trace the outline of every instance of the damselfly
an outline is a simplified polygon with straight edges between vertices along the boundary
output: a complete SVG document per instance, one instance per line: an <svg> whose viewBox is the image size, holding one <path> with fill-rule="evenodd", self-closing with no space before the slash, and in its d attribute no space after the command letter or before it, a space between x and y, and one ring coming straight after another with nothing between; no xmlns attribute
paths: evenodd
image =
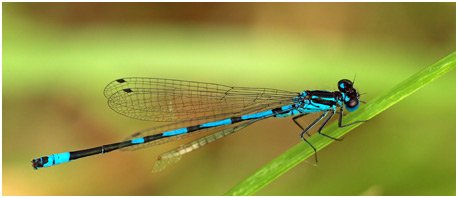
<svg viewBox="0 0 458 198"><path fill-rule="evenodd" d="M213 131L213 133L160 155L154 166L153 171L161 170L170 163L178 161L181 156L218 139L238 131L257 121L273 117L283 117L292 116L293 122L302 129L300 136L315 152L315 159L317 163L316 148L304 137L305 133L310 137L309 130L321 120L325 118L318 130L319 134L335 140L341 140L320 132L340 106L340 111L338 123L340 128L364 121L357 121L342 126L343 106L351 112L359 108L359 94L353 86L353 82L346 79L341 80L337 83L339 91L307 90L299 93L274 89L262 88L234 87L218 84L156 78L145 78L135 77L115 80L108 84L103 93L108 100L109 106L115 111L125 116L137 119L173 123L151 128L136 133L130 136L124 141L83 150L62 153L45 156L32 160L34 169L55 165L94 155L101 154L120 149L125 150L132 150L161 144L205 132ZM303 116L318 112L323 113L305 129L295 120Z"/></svg>

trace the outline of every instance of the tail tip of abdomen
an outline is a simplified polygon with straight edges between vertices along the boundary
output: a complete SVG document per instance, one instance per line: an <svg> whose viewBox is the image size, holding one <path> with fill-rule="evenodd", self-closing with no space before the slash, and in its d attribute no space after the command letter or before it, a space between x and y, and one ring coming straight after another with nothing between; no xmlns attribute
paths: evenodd
<svg viewBox="0 0 458 198"><path fill-rule="evenodd" d="M40 158L36 159L34 159L30 162L32 162L32 166L34 170L36 170L43 167L42 159Z"/></svg>

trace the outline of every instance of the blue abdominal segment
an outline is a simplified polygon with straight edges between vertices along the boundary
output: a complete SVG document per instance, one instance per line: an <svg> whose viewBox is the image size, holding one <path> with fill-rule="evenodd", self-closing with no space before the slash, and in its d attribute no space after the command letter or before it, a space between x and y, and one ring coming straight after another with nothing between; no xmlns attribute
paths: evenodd
<svg viewBox="0 0 458 198"><path fill-rule="evenodd" d="M205 127L203 128L212 127L224 125L228 125L233 123L232 122L231 119L227 119L223 120L214 122L212 122L200 125L200 127Z"/></svg>
<svg viewBox="0 0 458 198"><path fill-rule="evenodd" d="M136 144L144 143L144 138L139 138L131 140L131 143Z"/></svg>
<svg viewBox="0 0 458 198"><path fill-rule="evenodd" d="M65 153L55 154L44 157L41 157L40 160L43 164L42 168L43 167L47 167L58 164L64 163L70 161L70 153L68 152ZM46 162L43 162L44 161Z"/></svg>
<svg viewBox="0 0 458 198"><path fill-rule="evenodd" d="M271 110L263 112L247 115L243 116L241 116L241 119L245 120L258 118L271 115L273 114L273 111Z"/></svg>
<svg viewBox="0 0 458 198"><path fill-rule="evenodd" d="M179 129L163 133L162 136L172 136L181 134L186 133L188 132L187 128L182 128L180 129Z"/></svg>

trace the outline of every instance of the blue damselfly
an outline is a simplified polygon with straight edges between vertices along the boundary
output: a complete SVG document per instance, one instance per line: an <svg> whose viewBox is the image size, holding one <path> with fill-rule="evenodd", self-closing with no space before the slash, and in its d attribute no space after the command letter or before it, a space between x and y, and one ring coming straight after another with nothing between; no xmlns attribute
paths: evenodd
<svg viewBox="0 0 458 198"><path fill-rule="evenodd" d="M51 166L94 155L106 153L115 150L132 150L161 144L205 132L213 131L213 133L160 155L154 166L153 171L160 171L168 164L179 160L181 156L218 139L240 130L257 121L273 117L282 117L293 116L292 120L302 129L300 136L315 152L315 159L317 163L316 148L304 137L315 124L325 118L318 130L319 134L335 140L342 140L320 133L323 128L340 106L340 111L338 123L340 128L364 121L357 121L342 126L343 106L351 112L359 108L359 94L353 86L353 82L346 79L341 80L337 83L339 91L310 90L295 92L264 88L234 87L218 84L156 78L146 78L134 77L115 80L108 84L103 93L108 100L109 106L115 111L125 116L141 120L173 123L147 129L136 133L130 136L124 141L83 150L55 154L33 159L32 163L34 169ZM295 120L303 116L317 112L323 113L305 129Z"/></svg>

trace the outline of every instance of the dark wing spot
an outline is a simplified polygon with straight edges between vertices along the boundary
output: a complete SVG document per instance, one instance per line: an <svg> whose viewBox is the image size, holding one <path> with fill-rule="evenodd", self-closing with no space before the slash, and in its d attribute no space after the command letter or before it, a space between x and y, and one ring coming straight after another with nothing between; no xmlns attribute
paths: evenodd
<svg viewBox="0 0 458 198"><path fill-rule="evenodd" d="M127 82L123 79L122 79L115 80L119 83L122 83Z"/></svg>

